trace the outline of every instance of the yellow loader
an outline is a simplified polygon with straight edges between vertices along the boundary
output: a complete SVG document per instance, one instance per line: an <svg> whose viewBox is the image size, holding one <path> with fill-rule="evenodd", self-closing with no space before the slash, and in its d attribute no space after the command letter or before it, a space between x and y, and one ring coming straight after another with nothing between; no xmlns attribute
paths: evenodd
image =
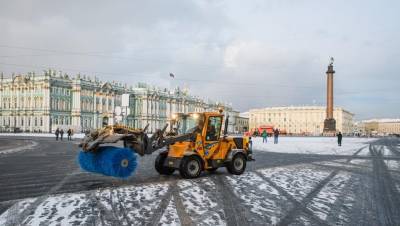
<svg viewBox="0 0 400 226"><path fill-rule="evenodd" d="M204 171L212 172L216 170L220 167L226 167L229 173L239 175L245 171L247 161L254 160L252 154L250 137L244 136L228 136L227 132L229 116L225 121L224 130L222 130L224 120L224 116L221 110L218 112L189 113L185 114L181 113L173 115L171 121L170 132L166 133L167 124L163 129L159 130L150 137L147 136L146 131L147 127L142 130L135 130L119 125L106 127L88 134L80 145L84 152L91 152L95 153L101 144L111 143L115 143L122 140L125 147L141 155L151 154L156 151L161 149L155 161L155 168L159 174L170 175L177 169L183 178L196 178ZM123 161L120 165L126 165L128 161Z"/></svg>

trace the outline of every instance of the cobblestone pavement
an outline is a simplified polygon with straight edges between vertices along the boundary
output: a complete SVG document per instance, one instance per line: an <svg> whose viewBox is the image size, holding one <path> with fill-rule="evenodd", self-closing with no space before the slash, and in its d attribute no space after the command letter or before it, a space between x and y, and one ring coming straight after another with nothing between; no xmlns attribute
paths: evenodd
<svg viewBox="0 0 400 226"><path fill-rule="evenodd" d="M387 138L373 141L354 150L351 155L323 155L275 153L255 150L256 161L249 163L245 174L238 176L232 176L222 169L213 174L204 173L200 178L192 180L181 179L178 174L167 176L159 176L153 168L155 155L140 158L139 167L134 176L127 180L119 180L82 172L76 164L77 142L60 141L44 138L17 138L38 144L35 148L0 155L0 225L164 225L322 225L400 225L400 140Z"/></svg>

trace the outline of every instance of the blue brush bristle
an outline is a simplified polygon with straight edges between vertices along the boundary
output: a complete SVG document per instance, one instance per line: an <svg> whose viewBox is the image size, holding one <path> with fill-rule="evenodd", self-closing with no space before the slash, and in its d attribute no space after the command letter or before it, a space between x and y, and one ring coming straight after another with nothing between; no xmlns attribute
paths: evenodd
<svg viewBox="0 0 400 226"><path fill-rule="evenodd" d="M136 154L128 148L122 148L110 146L105 146L103 147L99 147L96 153L80 151L78 158L79 164L81 168L87 171L115 177L124 178L129 177L133 173L137 166ZM127 160L128 163L125 167L121 164L123 160Z"/></svg>

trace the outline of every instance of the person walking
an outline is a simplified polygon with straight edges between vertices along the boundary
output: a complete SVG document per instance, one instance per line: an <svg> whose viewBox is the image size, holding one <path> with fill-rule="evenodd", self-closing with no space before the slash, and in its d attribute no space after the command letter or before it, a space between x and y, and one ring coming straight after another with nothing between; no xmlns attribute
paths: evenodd
<svg viewBox="0 0 400 226"><path fill-rule="evenodd" d="M339 146L343 145L342 144L342 135L340 131L339 132L337 135L338 141L337 139L338 145Z"/></svg>
<svg viewBox="0 0 400 226"><path fill-rule="evenodd" d="M262 134L261 135L263 139L263 143L267 143L267 138L268 134L267 134L266 130L263 130Z"/></svg>
<svg viewBox="0 0 400 226"><path fill-rule="evenodd" d="M56 140L58 140L60 131L59 132L59 128L57 128L55 132Z"/></svg>
<svg viewBox="0 0 400 226"><path fill-rule="evenodd" d="M72 135L72 131L70 127L67 132L68 140L72 140L72 136L70 135Z"/></svg>
<svg viewBox="0 0 400 226"><path fill-rule="evenodd" d="M63 139L64 132L62 128L60 131L60 136L62 141Z"/></svg>
<svg viewBox="0 0 400 226"><path fill-rule="evenodd" d="M278 144L279 131L277 127L274 131L274 144Z"/></svg>

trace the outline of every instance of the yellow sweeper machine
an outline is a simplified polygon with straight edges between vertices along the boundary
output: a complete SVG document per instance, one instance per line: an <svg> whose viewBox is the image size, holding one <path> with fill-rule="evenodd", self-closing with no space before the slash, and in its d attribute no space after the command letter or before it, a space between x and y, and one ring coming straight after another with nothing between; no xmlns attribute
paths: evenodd
<svg viewBox="0 0 400 226"><path fill-rule="evenodd" d="M146 134L147 127L143 129L132 129L121 125L109 126L88 133L80 145L82 149L79 155L79 162L82 168L88 171L122 178L130 176L135 169L137 164L135 152L141 156L151 154L158 150L160 151L155 161L155 168L158 173L165 175L172 175L176 169L183 178L196 178L204 171L212 172L216 170L220 167L226 167L229 173L238 175L243 173L246 168L246 163L253 160L251 148L250 138L246 136L228 136L227 133L229 116L224 122L224 115L221 110L217 112L191 113L186 114L180 113L172 116L169 132L166 132L168 124L162 129L157 131L150 137ZM118 142L123 140L124 148L104 145ZM222 131L223 123L225 128Z"/></svg>

